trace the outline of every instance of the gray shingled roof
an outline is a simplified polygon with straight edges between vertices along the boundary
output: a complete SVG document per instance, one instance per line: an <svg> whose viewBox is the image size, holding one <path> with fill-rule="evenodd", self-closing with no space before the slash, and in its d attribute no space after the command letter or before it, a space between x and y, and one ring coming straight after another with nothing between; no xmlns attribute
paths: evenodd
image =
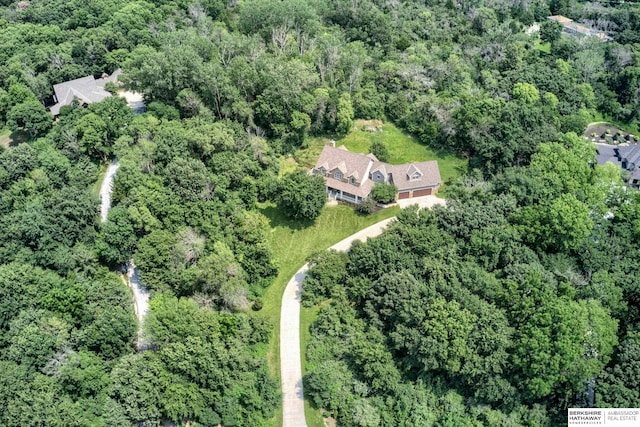
<svg viewBox="0 0 640 427"><path fill-rule="evenodd" d="M626 169L630 171L630 180L640 180L640 144L633 144L626 146L614 146L606 144L597 143L597 153L596 160L599 165L603 165L609 162L621 167L622 167L622 161L626 158Z"/></svg>
<svg viewBox="0 0 640 427"><path fill-rule="evenodd" d="M597 148L597 152L596 159L598 165L603 165L609 162L621 167L621 163L618 158L617 147L607 144L601 144L596 144Z"/></svg>
<svg viewBox="0 0 640 427"><path fill-rule="evenodd" d="M71 105L74 99L78 99L82 103L90 104L95 102L99 102L112 95L104 89L105 85L110 82L113 83L117 82L118 77L121 72L120 68L111 75L97 80L92 76L87 76L77 79L57 84L53 86L57 103L50 108L53 115L58 115L62 106Z"/></svg>
<svg viewBox="0 0 640 427"><path fill-rule="evenodd" d="M640 145L635 144L625 147L620 147L619 151L621 159L627 159L628 163L637 165L640 164Z"/></svg>
<svg viewBox="0 0 640 427"><path fill-rule="evenodd" d="M340 181L330 177L324 177L327 187L328 187L358 196L364 198L368 196L372 189L375 183L371 180L367 180L359 186L353 185L349 183Z"/></svg>
<svg viewBox="0 0 640 427"><path fill-rule="evenodd" d="M368 177L369 168L373 161L372 159L364 155L350 152L344 147L337 148L325 145L316 164L316 169L323 165L329 172L337 168L342 172L345 177L349 177L356 171L361 178Z"/></svg>

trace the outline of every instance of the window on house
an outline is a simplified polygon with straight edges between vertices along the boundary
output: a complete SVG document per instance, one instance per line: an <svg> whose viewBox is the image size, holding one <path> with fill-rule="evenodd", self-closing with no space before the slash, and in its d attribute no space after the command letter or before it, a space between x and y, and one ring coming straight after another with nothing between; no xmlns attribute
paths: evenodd
<svg viewBox="0 0 640 427"><path fill-rule="evenodd" d="M350 183L353 184L357 183L356 182L355 178L353 177L350 178Z"/></svg>
<svg viewBox="0 0 640 427"><path fill-rule="evenodd" d="M341 180L343 176L341 172L337 171L334 174L334 178L340 180Z"/></svg>
<svg viewBox="0 0 640 427"><path fill-rule="evenodd" d="M413 174L410 179L412 181L419 180L421 178L421 174L420 174L417 172Z"/></svg>

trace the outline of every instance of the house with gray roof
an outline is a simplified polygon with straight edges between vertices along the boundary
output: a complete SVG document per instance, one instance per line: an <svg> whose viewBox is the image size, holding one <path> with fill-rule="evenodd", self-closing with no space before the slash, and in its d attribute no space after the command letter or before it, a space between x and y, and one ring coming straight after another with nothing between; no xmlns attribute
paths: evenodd
<svg viewBox="0 0 640 427"><path fill-rule="evenodd" d="M640 144L636 143L627 145L621 145L617 146L602 143L598 143L596 160L599 165L603 165L609 162L614 164L630 172L628 184L636 188L640 188Z"/></svg>
<svg viewBox="0 0 640 427"><path fill-rule="evenodd" d="M344 146L336 147L332 144L324 147L316 164L311 173L322 175L325 180L329 197L334 199L347 201L353 203L359 203L367 197L376 183L389 183L394 185L399 189L395 199L403 199L436 194L441 183L441 179L437 161L430 161L393 165L380 161L372 154L365 155L351 152Z"/></svg>
<svg viewBox="0 0 640 427"><path fill-rule="evenodd" d="M92 103L99 102L112 95L105 89L106 83L116 83L121 72L118 68L111 76L105 74L99 79L95 79L92 75L54 85L54 101L57 103L50 107L51 113L55 116L59 115L61 107L71 105L74 100L78 100L81 105L87 105Z"/></svg>

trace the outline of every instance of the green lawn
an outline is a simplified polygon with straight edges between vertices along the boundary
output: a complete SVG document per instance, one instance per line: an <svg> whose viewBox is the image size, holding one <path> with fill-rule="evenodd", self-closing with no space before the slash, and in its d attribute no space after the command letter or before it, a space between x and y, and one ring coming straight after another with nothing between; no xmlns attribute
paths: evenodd
<svg viewBox="0 0 640 427"><path fill-rule="evenodd" d="M536 49L543 53L548 54L550 54L551 50L551 44L548 42L544 43L539 40L537 40L535 44Z"/></svg>
<svg viewBox="0 0 640 427"><path fill-rule="evenodd" d="M98 177L91 189L91 194L96 197L100 198L100 191L102 183L106 174L107 169L109 165L109 163L102 163L100 165Z"/></svg>
<svg viewBox="0 0 640 427"><path fill-rule="evenodd" d="M273 323L273 331L267 351L267 357L270 370L275 377L280 377L279 338L280 307L283 292L289 280L313 252L326 249L343 239L368 226L397 214L400 209L396 207L382 210L368 216L362 216L355 213L351 207L344 205L325 208L320 216L314 223L303 226L298 222L287 219L277 207L269 202L259 206L259 210L269 219L271 226L270 243L279 266L279 274L263 297L264 307L259 313ZM315 311L303 310L302 319L302 338L301 343L304 367L304 353L309 339L308 327L315 319ZM307 414L310 427L322 426L320 411L310 410ZM282 414L280 408L274 423L275 427L282 425Z"/></svg>
<svg viewBox="0 0 640 427"><path fill-rule="evenodd" d="M325 207L320 217L312 224L305 224L287 219L273 203L259 204L259 211L269 219L271 227L270 244L279 266L279 274L263 297L264 307L259 313L267 318L273 325L273 332L266 353L270 370L276 378L280 378L280 368L279 347L280 309L283 291L290 279L313 252L324 250L343 239L368 226L399 213L399 208L395 207L379 211L369 216L357 215L351 207L344 205ZM361 129L370 122L356 121L353 131L346 136L337 140L337 145L345 145L350 151L367 153L370 145L374 141L379 140L385 143L390 153L390 163L397 164L437 159L443 182L452 177L460 176L467 168L467 160L448 153L435 151L399 129L391 123L377 123L381 130L377 132L369 132ZM288 156L280 160L280 175L291 172L299 168L307 170L314 166L323 146L329 143L329 137L315 137L305 140L305 148L299 150L292 156ZM301 309L301 349L303 373L306 369L306 348L310 339L309 327L316 319L319 307ZM312 408L309 402L305 402L305 410L309 427L324 427L321 411ZM274 420L274 426L282 426L282 412L281 407Z"/></svg>
<svg viewBox="0 0 640 427"><path fill-rule="evenodd" d="M336 146L344 145L351 151L361 153L368 153L370 145L375 141L381 141L387 146L390 156L389 163L398 164L431 160L437 160L442 180L444 183L450 178L460 176L467 168L468 160L443 151L437 151L420 142L415 138L399 129L393 123L384 123L381 127L381 131L373 132L362 130L364 121L356 121L354 128L349 134L342 138L336 140ZM313 167L324 145L329 144L329 137L317 137L306 140L307 148L298 151L294 157L301 166L307 169Z"/></svg>
<svg viewBox="0 0 640 427"><path fill-rule="evenodd" d="M18 130L13 132L5 128L0 130L0 144L3 148L7 149L16 145L23 142L27 141L29 136L27 132L22 131Z"/></svg>

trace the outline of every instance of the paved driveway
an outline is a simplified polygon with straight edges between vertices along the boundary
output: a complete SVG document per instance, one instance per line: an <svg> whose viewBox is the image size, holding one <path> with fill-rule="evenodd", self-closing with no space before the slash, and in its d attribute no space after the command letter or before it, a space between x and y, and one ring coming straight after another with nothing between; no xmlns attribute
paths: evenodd
<svg viewBox="0 0 640 427"><path fill-rule="evenodd" d="M280 330L281 379L283 398L283 427L307 427L304 411L304 400L301 365L300 332L299 322L302 285L309 267L306 263L289 281L283 295L281 311ZM390 218L377 223L350 236L330 248L339 251L347 251L355 240L363 241L370 237L374 237L380 235L388 224L396 218Z"/></svg>
<svg viewBox="0 0 640 427"><path fill-rule="evenodd" d="M302 285L308 271L308 266L306 263L289 281L284 291L281 309L280 335L281 380L283 399L283 427L307 427L304 411L304 400L301 361L300 334L300 308ZM395 220L395 216L379 222L358 232L335 244L330 248L339 251L348 251L354 241L364 241L369 238L380 235L389 223ZM433 196L425 196L411 199L400 200L398 203L402 209L417 203L420 208L429 208L437 204L446 205L446 200Z"/></svg>
<svg viewBox="0 0 640 427"><path fill-rule="evenodd" d="M446 200L433 195L425 196L407 199L401 199L396 202L403 209L409 206L416 204L421 208L430 208L436 205L441 205L446 206Z"/></svg>

